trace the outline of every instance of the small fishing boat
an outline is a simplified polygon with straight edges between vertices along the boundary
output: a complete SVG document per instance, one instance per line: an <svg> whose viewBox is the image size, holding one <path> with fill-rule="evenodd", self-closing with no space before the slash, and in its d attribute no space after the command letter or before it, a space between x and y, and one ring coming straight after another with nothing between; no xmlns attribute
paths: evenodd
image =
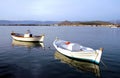
<svg viewBox="0 0 120 78"><path fill-rule="evenodd" d="M21 41L34 42L43 42L44 40L45 35L38 36L32 35L32 34L28 32L24 34L23 34L12 32L11 34L12 38L16 40Z"/></svg>
<svg viewBox="0 0 120 78"><path fill-rule="evenodd" d="M59 38L56 38L53 43L54 46L57 50L59 52L62 54L71 58L82 60L83 60L96 63L96 64L100 64L99 63L101 59L102 51L104 49L100 48L99 50L94 50L91 48L80 45L76 43L72 43L68 41L57 39Z"/></svg>

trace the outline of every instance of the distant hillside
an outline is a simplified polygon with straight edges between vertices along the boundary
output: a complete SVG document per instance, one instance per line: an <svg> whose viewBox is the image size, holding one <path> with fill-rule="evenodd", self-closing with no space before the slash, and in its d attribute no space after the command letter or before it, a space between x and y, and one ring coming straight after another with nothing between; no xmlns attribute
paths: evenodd
<svg viewBox="0 0 120 78"><path fill-rule="evenodd" d="M85 22L77 21L66 21L68 20L64 21L35 21L31 20L23 21L14 21L4 20L0 20L0 26L49 26L53 25L64 26L64 25L69 26L73 26L86 25L97 25L95 26L100 25L112 25L115 23L104 21L83 21Z"/></svg>
<svg viewBox="0 0 120 78"><path fill-rule="evenodd" d="M93 25L107 25L114 24L109 22L103 21L90 21L88 22L84 22L81 24Z"/></svg>
<svg viewBox="0 0 120 78"><path fill-rule="evenodd" d="M60 25L110 25L114 23L103 21L88 21L84 22L76 21L63 21L57 24Z"/></svg>
<svg viewBox="0 0 120 78"><path fill-rule="evenodd" d="M31 21L27 20L29 21L12 21L4 20L0 20L0 24L55 24L59 22L57 21L35 21L29 20Z"/></svg>

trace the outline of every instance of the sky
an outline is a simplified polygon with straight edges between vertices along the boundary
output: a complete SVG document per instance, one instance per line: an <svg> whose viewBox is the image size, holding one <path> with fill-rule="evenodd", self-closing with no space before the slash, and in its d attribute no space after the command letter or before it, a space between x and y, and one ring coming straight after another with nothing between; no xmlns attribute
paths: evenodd
<svg viewBox="0 0 120 78"><path fill-rule="evenodd" d="M0 20L29 20L46 21L62 21L66 20L75 21L85 21L102 20L106 20L104 21L112 20L116 20L120 19L120 0L0 0Z"/></svg>

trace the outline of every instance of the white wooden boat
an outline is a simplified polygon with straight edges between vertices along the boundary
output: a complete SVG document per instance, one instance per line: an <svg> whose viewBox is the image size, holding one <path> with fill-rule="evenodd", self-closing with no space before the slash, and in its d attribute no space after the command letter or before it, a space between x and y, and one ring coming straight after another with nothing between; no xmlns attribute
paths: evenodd
<svg viewBox="0 0 120 78"><path fill-rule="evenodd" d="M93 73L96 77L100 78L100 70L99 65L93 63L82 61L77 60L73 59L70 58L65 56L65 55L62 54L57 51L56 51L54 55L55 59L61 60L60 61L60 62L68 64L69 66L74 68L78 70L78 71L87 72Z"/></svg>
<svg viewBox="0 0 120 78"><path fill-rule="evenodd" d="M34 42L43 42L44 40L45 35L44 37L44 35L38 36L31 36L33 35L28 33L24 34L23 34L12 32L11 34L12 38L19 41L23 41Z"/></svg>
<svg viewBox="0 0 120 78"><path fill-rule="evenodd" d="M53 43L54 46L57 50L58 51L64 55L69 57L72 58L81 60L85 60L91 62L95 62L93 63L99 64L99 63L101 59L102 52L102 48L99 49L101 50L93 50L92 48L86 47L83 46L76 43L71 43L71 42L58 39L56 39Z"/></svg>

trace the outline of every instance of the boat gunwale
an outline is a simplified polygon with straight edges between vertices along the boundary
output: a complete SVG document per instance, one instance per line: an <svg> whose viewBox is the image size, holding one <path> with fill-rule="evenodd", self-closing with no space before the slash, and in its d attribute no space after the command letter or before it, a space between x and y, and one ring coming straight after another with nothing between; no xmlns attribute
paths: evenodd
<svg viewBox="0 0 120 78"><path fill-rule="evenodd" d="M15 35L19 33L15 33L13 34L11 33L12 36L22 38L39 38L43 36L44 35L40 36L36 36L28 37L24 37L24 35L18 34L20 35Z"/></svg>

